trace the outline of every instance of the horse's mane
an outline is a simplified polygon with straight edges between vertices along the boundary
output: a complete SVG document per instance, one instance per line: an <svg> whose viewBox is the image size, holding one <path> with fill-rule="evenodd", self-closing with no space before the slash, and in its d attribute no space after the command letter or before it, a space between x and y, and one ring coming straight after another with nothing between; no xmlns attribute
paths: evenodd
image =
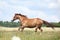
<svg viewBox="0 0 60 40"><path fill-rule="evenodd" d="M14 15L19 15L27 18L27 16L25 15L20 14L16 14Z"/></svg>

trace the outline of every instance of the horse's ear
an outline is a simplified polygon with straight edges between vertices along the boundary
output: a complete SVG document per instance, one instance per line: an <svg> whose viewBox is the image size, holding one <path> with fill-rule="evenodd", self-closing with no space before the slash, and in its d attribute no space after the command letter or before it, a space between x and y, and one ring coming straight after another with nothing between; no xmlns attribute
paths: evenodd
<svg viewBox="0 0 60 40"><path fill-rule="evenodd" d="M15 15L18 15L18 13L15 13Z"/></svg>
<svg viewBox="0 0 60 40"><path fill-rule="evenodd" d="M19 13L15 13L15 15L23 15L21 13L17 14Z"/></svg>
<svg viewBox="0 0 60 40"><path fill-rule="evenodd" d="M22 15L20 12L19 15Z"/></svg>

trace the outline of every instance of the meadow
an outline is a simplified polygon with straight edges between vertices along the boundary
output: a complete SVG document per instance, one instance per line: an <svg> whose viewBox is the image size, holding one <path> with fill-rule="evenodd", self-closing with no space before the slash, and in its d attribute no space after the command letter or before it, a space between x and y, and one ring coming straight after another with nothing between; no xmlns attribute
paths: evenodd
<svg viewBox="0 0 60 40"><path fill-rule="evenodd" d="M0 31L0 40L11 40L13 36L17 36L18 37L22 39L20 40L60 40L60 29L59 31L57 30L51 31L53 30L49 31L46 31L47 30L49 29L47 29L45 30L44 28L45 32L44 30L43 32L38 32L40 31L36 32L29 30L25 30L22 32L14 30L16 31Z"/></svg>

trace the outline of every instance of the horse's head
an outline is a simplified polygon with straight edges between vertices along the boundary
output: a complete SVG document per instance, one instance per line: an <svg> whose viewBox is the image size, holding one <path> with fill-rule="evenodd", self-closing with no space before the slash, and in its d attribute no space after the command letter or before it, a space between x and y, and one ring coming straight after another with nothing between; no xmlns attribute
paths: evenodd
<svg viewBox="0 0 60 40"><path fill-rule="evenodd" d="M16 13L14 16L12 21L19 19L19 14Z"/></svg>
<svg viewBox="0 0 60 40"><path fill-rule="evenodd" d="M16 20L17 19L21 19L19 20L23 19L26 19L27 17L27 16L20 14L16 13L15 16L14 16L12 21Z"/></svg>

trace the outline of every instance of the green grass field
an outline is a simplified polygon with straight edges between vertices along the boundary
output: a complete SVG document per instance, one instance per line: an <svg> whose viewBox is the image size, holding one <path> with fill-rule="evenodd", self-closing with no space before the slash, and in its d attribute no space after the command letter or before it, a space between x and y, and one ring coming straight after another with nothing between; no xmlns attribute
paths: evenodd
<svg viewBox="0 0 60 40"><path fill-rule="evenodd" d="M26 31L22 32L14 31L7 32L1 31L0 34L0 40L12 40L10 39L14 36L20 37L21 39L22 40L60 40L60 31L47 31L40 33L41 32L36 32L36 33L33 31Z"/></svg>

